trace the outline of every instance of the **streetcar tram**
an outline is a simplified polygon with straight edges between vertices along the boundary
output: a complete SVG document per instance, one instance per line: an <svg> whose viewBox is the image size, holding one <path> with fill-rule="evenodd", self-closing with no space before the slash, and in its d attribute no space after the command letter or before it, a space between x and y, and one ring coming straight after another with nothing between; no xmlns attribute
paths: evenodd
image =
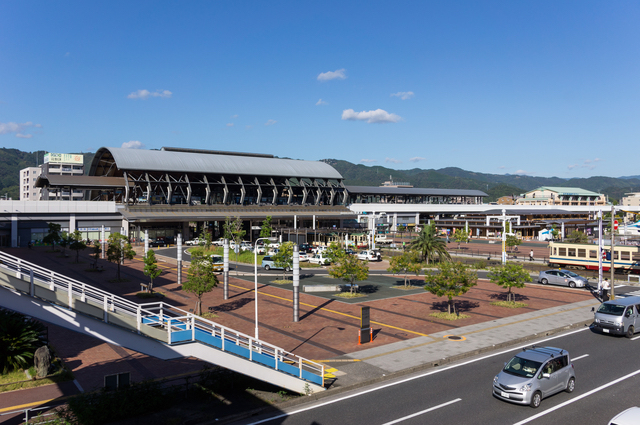
<svg viewBox="0 0 640 425"><path fill-rule="evenodd" d="M565 267L573 267L581 269L594 270L598 270L599 266L598 252L599 248L597 244L560 242L553 241L549 243L549 264L552 266ZM613 259L616 272L640 274L640 246L626 245L616 245L614 248ZM608 271L611 267L611 245L604 245L602 253L602 262L603 270Z"/></svg>

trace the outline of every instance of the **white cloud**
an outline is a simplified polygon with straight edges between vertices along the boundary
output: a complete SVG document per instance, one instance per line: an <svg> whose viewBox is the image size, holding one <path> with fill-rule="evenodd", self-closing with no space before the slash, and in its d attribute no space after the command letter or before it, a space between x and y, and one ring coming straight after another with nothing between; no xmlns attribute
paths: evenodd
<svg viewBox="0 0 640 425"><path fill-rule="evenodd" d="M139 141L130 141L122 144L121 148L130 149L144 149L145 147L145 145Z"/></svg>
<svg viewBox="0 0 640 425"><path fill-rule="evenodd" d="M411 162L417 162L426 160L426 158L420 157L414 157L408 160Z"/></svg>
<svg viewBox="0 0 640 425"><path fill-rule="evenodd" d="M150 92L145 89L135 91L131 93L126 98L133 99L140 99L145 100L151 97L172 98L172 92L168 90L157 90L154 92Z"/></svg>
<svg viewBox="0 0 640 425"><path fill-rule="evenodd" d="M273 125L278 122L277 121L272 119L269 119L265 124L265 126L268 126Z"/></svg>
<svg viewBox="0 0 640 425"><path fill-rule="evenodd" d="M229 127L233 127L234 125L234 123L227 123L226 126Z"/></svg>
<svg viewBox="0 0 640 425"><path fill-rule="evenodd" d="M359 162L364 163L373 163L378 161L374 159L373 159L363 159Z"/></svg>
<svg viewBox="0 0 640 425"><path fill-rule="evenodd" d="M400 121L403 119L401 117L395 114L387 112L381 109L373 110L368 111L356 112L352 109L348 109L343 111L342 116L342 120L365 121L368 123L395 123Z"/></svg>
<svg viewBox="0 0 640 425"><path fill-rule="evenodd" d="M396 163L394 164L402 163L402 161L394 158L391 158L387 157L386 159L385 157L385 162L388 163Z"/></svg>
<svg viewBox="0 0 640 425"><path fill-rule="evenodd" d="M582 168L592 170L596 168L597 164L596 163L601 161L601 159L600 158L596 158L592 160L590 159L585 159L582 164L573 164L567 165L567 169L572 170L578 168Z"/></svg>
<svg viewBox="0 0 640 425"><path fill-rule="evenodd" d="M233 115L232 114L231 119L239 118L238 117L240 116L237 114Z"/></svg>
<svg viewBox="0 0 640 425"><path fill-rule="evenodd" d="M407 100L413 97L414 96L414 92L410 91L406 92L400 92L394 93L389 96L394 97L398 97L402 100Z"/></svg>
<svg viewBox="0 0 640 425"><path fill-rule="evenodd" d="M64 55L64 57L70 57L71 53L70 55L70 52L66 52Z"/></svg>
<svg viewBox="0 0 640 425"><path fill-rule="evenodd" d="M523 175L530 174L527 171L523 170L518 170L513 174L518 174Z"/></svg>
<svg viewBox="0 0 640 425"><path fill-rule="evenodd" d="M16 137L23 138L30 138L33 136L30 134L23 133L29 128L42 128L42 124L33 124L32 122L18 123L14 122L2 123L0 121L0 135L4 134L8 134L15 133Z"/></svg>
<svg viewBox="0 0 640 425"><path fill-rule="evenodd" d="M324 101L321 99L319 99L316 103L315 105L326 105L329 103L325 101Z"/></svg>
<svg viewBox="0 0 640 425"><path fill-rule="evenodd" d="M321 73L317 76L317 80L320 81L328 81L332 80L337 79L343 80L347 78L346 74L346 70L343 68L344 69L339 69L335 71L331 71L323 73Z"/></svg>

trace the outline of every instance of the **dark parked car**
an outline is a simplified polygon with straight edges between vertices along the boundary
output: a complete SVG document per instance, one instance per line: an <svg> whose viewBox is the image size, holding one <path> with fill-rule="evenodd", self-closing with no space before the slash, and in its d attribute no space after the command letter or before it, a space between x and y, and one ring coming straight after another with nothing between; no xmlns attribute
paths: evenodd
<svg viewBox="0 0 640 425"><path fill-rule="evenodd" d="M309 244L307 243L303 243L299 245L299 252L311 253L312 246Z"/></svg>
<svg viewBox="0 0 640 425"><path fill-rule="evenodd" d="M163 239L149 239L149 247L166 247L167 245L166 241Z"/></svg>

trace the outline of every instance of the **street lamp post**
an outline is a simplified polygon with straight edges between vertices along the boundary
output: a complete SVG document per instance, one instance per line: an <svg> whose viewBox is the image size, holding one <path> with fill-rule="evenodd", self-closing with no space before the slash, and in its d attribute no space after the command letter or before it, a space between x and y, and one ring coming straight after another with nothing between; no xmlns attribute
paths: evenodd
<svg viewBox="0 0 640 425"><path fill-rule="evenodd" d="M258 340L259 338L258 315L258 282L257 275L258 277L257 264L257 245L260 240L268 240L272 242L276 242L277 238L267 237L263 237L265 238L260 238L256 239L254 246L254 272L255 294L255 339Z"/></svg>

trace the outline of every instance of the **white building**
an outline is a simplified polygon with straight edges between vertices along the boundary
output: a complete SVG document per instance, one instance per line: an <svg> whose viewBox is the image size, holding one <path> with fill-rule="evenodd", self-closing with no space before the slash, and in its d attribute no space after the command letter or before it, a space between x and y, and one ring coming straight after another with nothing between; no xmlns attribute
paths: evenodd
<svg viewBox="0 0 640 425"><path fill-rule="evenodd" d="M84 191L76 189L61 189L54 191L35 187L38 176L64 175L75 176L84 174L84 160L82 154L70 154L46 153L44 156L44 163L38 167L28 167L20 171L20 200L30 200L34 201L43 200L71 200L78 201L84 199Z"/></svg>
<svg viewBox="0 0 640 425"><path fill-rule="evenodd" d="M42 168L38 167L30 167L20 170L20 201L33 201L41 199L42 192L42 188L36 188L35 185L37 179L42 173Z"/></svg>

